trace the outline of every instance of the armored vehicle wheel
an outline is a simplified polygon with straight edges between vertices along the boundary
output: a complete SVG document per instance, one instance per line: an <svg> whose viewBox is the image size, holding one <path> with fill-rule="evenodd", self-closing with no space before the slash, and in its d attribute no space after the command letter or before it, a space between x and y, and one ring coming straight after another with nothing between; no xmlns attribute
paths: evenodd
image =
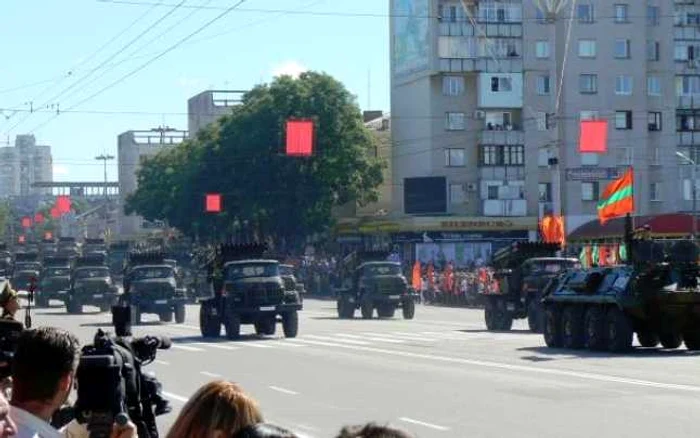
<svg viewBox="0 0 700 438"><path fill-rule="evenodd" d="M185 305L183 304L180 304L176 305L174 310L175 322L178 324L182 324L185 322L186 316Z"/></svg>
<svg viewBox="0 0 700 438"><path fill-rule="evenodd" d="M564 308L561 318L562 340L562 345L564 348L579 349L584 346L585 337L584 314L584 309L577 306L571 306L571 305Z"/></svg>
<svg viewBox="0 0 700 438"><path fill-rule="evenodd" d="M605 312L603 307L597 306L591 306L586 310L584 318L584 346L591 351L601 351L606 349L607 345L605 319Z"/></svg>
<svg viewBox="0 0 700 438"><path fill-rule="evenodd" d="M632 346L633 336L633 329L627 316L617 307L611 307L606 314L606 329L608 350L612 352L624 352L630 350Z"/></svg>
<svg viewBox="0 0 700 438"><path fill-rule="evenodd" d="M493 298L489 298L485 307L485 317L487 329L491 331L508 331L511 329L513 320L512 316L506 311L502 302Z"/></svg>
<svg viewBox="0 0 700 438"><path fill-rule="evenodd" d="M538 301L534 300L529 303L528 309L528 317L527 315L529 329L534 333L542 333L544 326L544 312L541 305Z"/></svg>
<svg viewBox="0 0 700 438"><path fill-rule="evenodd" d="M642 347L649 348L658 347L660 340L658 334L652 331L647 329L637 331L637 338L639 343Z"/></svg>
<svg viewBox="0 0 700 438"><path fill-rule="evenodd" d="M409 320L410 320L414 318L415 314L415 303L413 300L409 300L405 302L404 303L402 308L403 318Z"/></svg>
<svg viewBox="0 0 700 438"><path fill-rule="evenodd" d="M274 335L276 331L276 317L274 316L272 317L266 317L262 318L255 323L255 329L257 335Z"/></svg>
<svg viewBox="0 0 700 438"><path fill-rule="evenodd" d="M173 316L173 311L171 310L167 310L159 313L159 320L162 322L172 322Z"/></svg>
<svg viewBox="0 0 700 438"><path fill-rule="evenodd" d="M219 317L211 314L206 307L206 304L203 303L200 308L200 330L203 337L210 338L215 338L220 336L221 328L221 323Z"/></svg>
<svg viewBox="0 0 700 438"><path fill-rule="evenodd" d="M551 348L562 348L561 318L561 310L556 306L549 305L545 309L545 321L543 334L546 345Z"/></svg>
<svg viewBox="0 0 700 438"><path fill-rule="evenodd" d="M352 319L354 316L355 308L353 303L348 302L348 300L342 297L337 300L337 305L338 317L341 319Z"/></svg>
<svg viewBox="0 0 700 438"><path fill-rule="evenodd" d="M226 333L227 338L232 340L236 340L240 338L241 319L239 314L230 314L226 319L224 325Z"/></svg>
<svg viewBox="0 0 700 438"><path fill-rule="evenodd" d="M374 311L373 304L371 301L364 301L361 306L361 310L362 318L365 319L372 319Z"/></svg>
<svg viewBox="0 0 700 438"><path fill-rule="evenodd" d="M700 330L697 329L693 330L688 330L684 333L683 338L684 336L684 342L687 349L693 351L700 350Z"/></svg>
<svg viewBox="0 0 700 438"><path fill-rule="evenodd" d="M297 311L294 311L283 314L283 328L284 334L286 338L295 338L298 333L298 315Z"/></svg>
<svg viewBox="0 0 700 438"><path fill-rule="evenodd" d="M677 332L671 332L663 332L659 334L660 341L663 348L670 349L675 349L679 347L683 342L683 338L681 334Z"/></svg>
<svg viewBox="0 0 700 438"><path fill-rule="evenodd" d="M378 307L377 312L379 317L382 318L393 318L395 314L395 310L396 310L394 306L389 304L390 305L385 305Z"/></svg>

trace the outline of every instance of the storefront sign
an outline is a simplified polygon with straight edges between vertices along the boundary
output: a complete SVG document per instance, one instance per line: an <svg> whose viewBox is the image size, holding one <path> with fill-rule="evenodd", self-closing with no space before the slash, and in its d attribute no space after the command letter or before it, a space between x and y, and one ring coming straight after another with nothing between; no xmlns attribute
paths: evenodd
<svg viewBox="0 0 700 438"><path fill-rule="evenodd" d="M619 178L622 172L618 168L612 167L605 168L601 167L581 167L577 168L569 168L565 170L566 181L587 181L610 180Z"/></svg>

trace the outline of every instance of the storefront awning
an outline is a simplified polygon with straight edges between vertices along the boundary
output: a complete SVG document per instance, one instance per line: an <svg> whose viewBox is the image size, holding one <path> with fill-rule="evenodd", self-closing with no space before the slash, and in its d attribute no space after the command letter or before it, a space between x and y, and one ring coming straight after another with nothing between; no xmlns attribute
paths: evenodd
<svg viewBox="0 0 700 438"><path fill-rule="evenodd" d="M633 218L633 225L635 229L647 226L651 228L651 233L653 237L660 238L668 238L688 236L692 234L693 226L693 218L690 214L674 213L668 214L644 216L637 216ZM569 242L578 241L587 241L617 239L622 239L624 232L624 227L625 217L609 220L605 225L601 225L598 220L593 220L584 224L572 232L567 238Z"/></svg>

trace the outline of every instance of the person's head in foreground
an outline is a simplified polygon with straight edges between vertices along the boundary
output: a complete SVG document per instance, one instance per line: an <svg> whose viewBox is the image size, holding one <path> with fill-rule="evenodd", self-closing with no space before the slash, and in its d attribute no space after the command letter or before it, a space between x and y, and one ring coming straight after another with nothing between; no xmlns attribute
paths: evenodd
<svg viewBox="0 0 700 438"><path fill-rule="evenodd" d="M267 423L258 423L244 428L236 434L234 438L299 438L295 433L280 427Z"/></svg>
<svg viewBox="0 0 700 438"><path fill-rule="evenodd" d="M384 426L373 423L369 423L365 425L355 426L350 426L343 428L337 438L414 438L406 432L388 426Z"/></svg>
<svg viewBox="0 0 700 438"><path fill-rule="evenodd" d="M234 383L223 381L214 381L203 386L188 400L168 433L167 438L230 438L246 427L263 422L263 417L257 404L241 387Z"/></svg>

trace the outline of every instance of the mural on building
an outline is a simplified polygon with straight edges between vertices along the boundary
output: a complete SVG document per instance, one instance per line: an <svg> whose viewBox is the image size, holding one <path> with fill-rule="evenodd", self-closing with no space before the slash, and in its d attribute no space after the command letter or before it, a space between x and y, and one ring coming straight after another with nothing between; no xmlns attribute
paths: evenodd
<svg viewBox="0 0 700 438"><path fill-rule="evenodd" d="M394 60L394 75L404 75L418 72L427 69L429 65L429 31L430 17L429 0L394 0L393 20Z"/></svg>
<svg viewBox="0 0 700 438"><path fill-rule="evenodd" d="M426 264L430 262L439 269L443 269L450 261L456 268L464 268L485 266L490 262L492 253L492 244L489 242L464 242L448 243L426 243L416 244L416 260L419 260L422 264Z"/></svg>

